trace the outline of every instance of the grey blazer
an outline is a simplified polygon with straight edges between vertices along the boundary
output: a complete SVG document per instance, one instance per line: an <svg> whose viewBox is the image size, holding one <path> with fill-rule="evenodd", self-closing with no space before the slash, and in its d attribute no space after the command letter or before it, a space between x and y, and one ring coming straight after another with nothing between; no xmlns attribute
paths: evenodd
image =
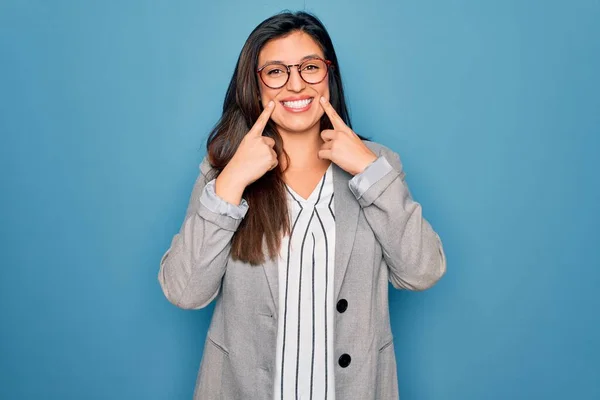
<svg viewBox="0 0 600 400"><path fill-rule="evenodd" d="M334 360L344 354L350 356L350 365L336 365L335 376L336 399L399 399L395 355L389 315L388 282L398 289L423 290L435 284L446 271L446 260L439 237L422 215L421 205L413 200L405 181L401 161L396 153L377 143L365 141L366 145L377 154L384 157L392 168L375 182L363 182L359 194L348 187L352 176L333 164L336 224L334 302L345 299L349 305L344 313L336 313L334 329ZM200 167L201 172L195 184L183 224L161 261L158 279L166 298L178 307L189 309L203 308L216 298L216 303L205 346L194 393L194 399L272 399L273 393L278 319L278 272L276 260L256 267L229 257L231 238L242 220L219 210L211 210L199 200L212 168L205 158Z"/></svg>

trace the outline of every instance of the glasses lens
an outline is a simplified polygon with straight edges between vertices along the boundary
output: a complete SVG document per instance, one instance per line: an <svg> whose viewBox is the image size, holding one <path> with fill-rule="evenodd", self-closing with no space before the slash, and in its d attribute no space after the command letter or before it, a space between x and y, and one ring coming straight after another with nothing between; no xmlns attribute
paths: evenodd
<svg viewBox="0 0 600 400"><path fill-rule="evenodd" d="M311 83L320 83L324 79L327 74L327 65L324 61L317 59L313 59L305 62L300 66L300 72L302 77L306 82Z"/></svg>
<svg viewBox="0 0 600 400"><path fill-rule="evenodd" d="M261 77L264 83L268 86L272 88L278 88L284 86L288 78L287 67L279 64L271 64L263 68L261 72Z"/></svg>

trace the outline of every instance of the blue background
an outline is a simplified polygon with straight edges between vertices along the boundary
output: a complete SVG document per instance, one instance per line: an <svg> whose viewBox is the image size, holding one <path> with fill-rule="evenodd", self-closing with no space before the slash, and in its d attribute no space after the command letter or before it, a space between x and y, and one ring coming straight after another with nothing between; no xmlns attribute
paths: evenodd
<svg viewBox="0 0 600 400"><path fill-rule="evenodd" d="M600 148L600 2L592 0L316 1L146 1L5 1L0 2L0 326L0 399L190 399L213 306L195 312L176 309L163 296L157 281L159 260L182 221L209 130L218 119L222 100L240 49L251 30L265 18L285 8L313 10L325 23L336 46L356 131L401 153L411 190L445 244L449 272L435 288L421 293L392 291L390 301L398 362L398 377L403 400L600 399L600 264L599 260Z"/></svg>

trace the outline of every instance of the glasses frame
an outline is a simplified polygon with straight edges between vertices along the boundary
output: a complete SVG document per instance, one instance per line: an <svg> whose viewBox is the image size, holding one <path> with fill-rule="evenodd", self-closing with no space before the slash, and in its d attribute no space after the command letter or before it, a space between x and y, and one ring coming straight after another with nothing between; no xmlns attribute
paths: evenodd
<svg viewBox="0 0 600 400"><path fill-rule="evenodd" d="M333 63L331 61L323 59L319 57L312 57L307 59L300 63L287 65L282 63L268 63L261 67L256 70L260 80L268 87L272 89L279 89L285 86L288 82L290 78L291 74L291 68L296 67L300 76L302 80L308 84L318 84L324 81L327 77L329 73L329 69L333 67ZM300 66L313 60L320 60L326 64L326 73L321 81L315 82L309 82L305 80L301 73ZM285 82L280 86L274 87L267 85L264 80L261 73L264 69L271 65L279 65L284 66L287 70L287 78Z"/></svg>

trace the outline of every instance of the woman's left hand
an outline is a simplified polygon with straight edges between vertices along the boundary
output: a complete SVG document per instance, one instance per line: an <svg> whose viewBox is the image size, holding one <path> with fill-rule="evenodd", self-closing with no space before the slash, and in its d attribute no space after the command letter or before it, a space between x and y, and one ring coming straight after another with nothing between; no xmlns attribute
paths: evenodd
<svg viewBox="0 0 600 400"><path fill-rule="evenodd" d="M378 158L345 123L325 97L321 97L320 102L325 112L328 116L333 126L333 129L323 130L320 135L325 142L321 147L318 154L319 158L330 160L344 170L353 175L363 172L367 166Z"/></svg>

